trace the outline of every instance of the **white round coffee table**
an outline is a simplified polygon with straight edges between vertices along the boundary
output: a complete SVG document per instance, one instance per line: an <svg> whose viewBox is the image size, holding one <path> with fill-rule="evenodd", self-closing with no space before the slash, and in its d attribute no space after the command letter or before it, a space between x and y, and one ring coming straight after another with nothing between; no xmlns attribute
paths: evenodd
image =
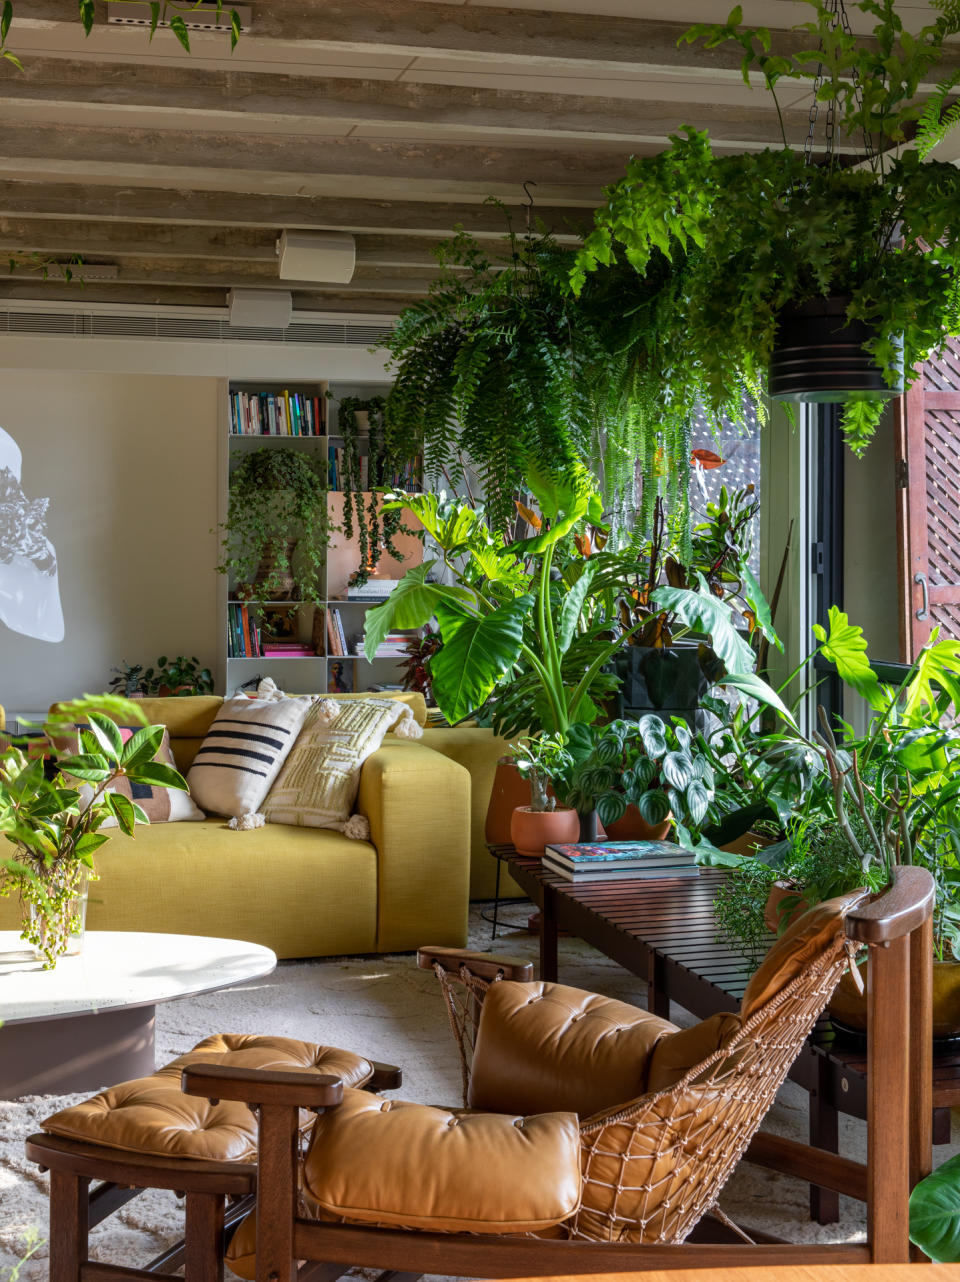
<svg viewBox="0 0 960 1282"><path fill-rule="evenodd" d="M155 1007L158 1003L222 988L269 974L276 966L276 955L266 947L244 941L197 936L127 932L87 932L80 955L60 958L54 970L43 970L40 962L27 955L17 931L1 931L0 946L0 1100L24 1095L83 1091L150 1074L155 1069L154 1032Z"/></svg>

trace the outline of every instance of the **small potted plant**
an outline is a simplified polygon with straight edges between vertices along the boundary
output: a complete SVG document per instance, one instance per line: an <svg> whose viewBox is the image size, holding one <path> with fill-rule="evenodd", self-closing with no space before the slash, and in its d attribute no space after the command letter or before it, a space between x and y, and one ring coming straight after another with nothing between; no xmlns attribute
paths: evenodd
<svg viewBox="0 0 960 1282"><path fill-rule="evenodd" d="M59 956L80 949L87 880L96 877L94 854L110 838L99 830L111 820L124 835L133 837L136 824L150 822L140 805L112 787L122 775L134 784L186 790L186 782L172 766L155 759L163 739L164 726L148 726L136 703L107 695L66 702L44 727L47 757L26 755L25 744L11 739L0 753L0 834L15 850L9 858L0 858L0 896L17 892L26 914L21 937L33 946L47 968L53 968ZM141 727L126 738L114 719Z"/></svg>
<svg viewBox="0 0 960 1282"><path fill-rule="evenodd" d="M637 721L617 720L591 733L594 741L587 755L579 757L570 774L566 798L581 814L594 810L611 840L664 840L673 822L698 832L707 817L714 794L713 770L688 728L678 719L670 726L654 714L647 714ZM574 740L581 744L583 726Z"/></svg>
<svg viewBox="0 0 960 1282"><path fill-rule="evenodd" d="M522 737L511 749L510 756L520 773L530 784L530 805L515 807L511 821L511 838L520 855L539 858L548 844L575 842L579 840L580 822L577 810L569 807L558 807L555 796L550 795L550 788L573 763L560 734Z"/></svg>

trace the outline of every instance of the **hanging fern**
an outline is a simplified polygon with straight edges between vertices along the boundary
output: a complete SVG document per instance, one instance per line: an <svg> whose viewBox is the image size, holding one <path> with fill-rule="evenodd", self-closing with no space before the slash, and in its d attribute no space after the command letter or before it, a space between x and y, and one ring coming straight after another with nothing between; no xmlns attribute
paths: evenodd
<svg viewBox="0 0 960 1282"><path fill-rule="evenodd" d="M916 144L920 156L925 159L933 149L943 141L946 136L960 121L960 101L955 101L944 111L949 94L960 84L960 71L956 71L949 79L938 84L937 89L927 101L917 123Z"/></svg>
<svg viewBox="0 0 960 1282"><path fill-rule="evenodd" d="M509 229L506 254L496 261L488 247L462 232L440 247L442 274L425 299L404 310L388 342L395 381L387 402L386 434L394 449L424 450L429 480L458 484L465 461L482 485L491 526L505 532L515 514L514 499L523 492L523 472L530 458L559 473L585 468L600 480L608 515L616 530L628 533L642 514L651 512L657 497L667 498L682 528L685 524L690 426L702 384L693 362L678 373L687 382L682 392L666 393L658 332L663 305L660 294L674 279L662 270L649 293L640 293L633 269L615 264L590 278L577 298L567 284L572 255L546 233L518 237Z"/></svg>

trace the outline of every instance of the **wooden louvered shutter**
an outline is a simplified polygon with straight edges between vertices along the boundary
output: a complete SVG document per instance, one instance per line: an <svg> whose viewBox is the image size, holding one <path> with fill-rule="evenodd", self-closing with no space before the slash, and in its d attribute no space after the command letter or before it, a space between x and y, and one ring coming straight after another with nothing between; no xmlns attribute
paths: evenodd
<svg viewBox="0 0 960 1282"><path fill-rule="evenodd" d="M942 354L930 360L898 406L898 468L901 628L903 659L910 660L928 639L933 626L939 625L942 637L960 638L960 339L950 339Z"/></svg>

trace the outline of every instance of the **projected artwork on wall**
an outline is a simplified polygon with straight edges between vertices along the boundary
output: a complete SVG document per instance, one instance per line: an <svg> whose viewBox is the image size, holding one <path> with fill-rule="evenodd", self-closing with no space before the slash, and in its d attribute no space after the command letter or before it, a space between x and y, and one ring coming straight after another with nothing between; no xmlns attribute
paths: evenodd
<svg viewBox="0 0 960 1282"><path fill-rule="evenodd" d="M21 485L22 454L14 439L0 427L0 621L14 631L43 641L58 642L64 638L64 622L60 599L56 552L46 533L46 518L49 498L28 499Z"/></svg>

